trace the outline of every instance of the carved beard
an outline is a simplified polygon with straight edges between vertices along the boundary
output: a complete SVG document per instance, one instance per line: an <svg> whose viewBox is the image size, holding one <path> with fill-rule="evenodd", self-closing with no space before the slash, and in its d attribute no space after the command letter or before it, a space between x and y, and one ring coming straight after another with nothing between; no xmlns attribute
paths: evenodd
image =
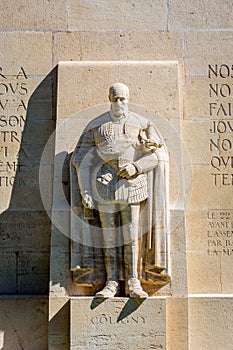
<svg viewBox="0 0 233 350"><path fill-rule="evenodd" d="M119 105L117 102L112 102L111 105L111 109L115 117L119 118L127 115L128 111L128 104L123 104Z"/></svg>

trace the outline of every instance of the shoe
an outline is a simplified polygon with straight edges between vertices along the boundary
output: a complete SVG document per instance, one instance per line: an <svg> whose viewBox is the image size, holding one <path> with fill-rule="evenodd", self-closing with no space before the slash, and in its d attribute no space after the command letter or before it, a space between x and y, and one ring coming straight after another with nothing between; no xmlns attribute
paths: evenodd
<svg viewBox="0 0 233 350"><path fill-rule="evenodd" d="M115 281L107 281L105 287L100 291L95 294L96 297L106 298L110 298L115 296L118 290L118 283Z"/></svg>
<svg viewBox="0 0 233 350"><path fill-rule="evenodd" d="M131 298L147 298L148 296L148 294L144 291L143 290L141 286L140 281L136 278L131 278L128 280L129 290L129 294Z"/></svg>

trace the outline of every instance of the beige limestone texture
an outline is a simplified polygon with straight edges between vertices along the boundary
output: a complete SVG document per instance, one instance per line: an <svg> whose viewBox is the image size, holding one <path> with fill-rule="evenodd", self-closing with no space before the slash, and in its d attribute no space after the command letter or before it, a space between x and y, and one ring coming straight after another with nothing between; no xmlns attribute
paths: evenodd
<svg viewBox="0 0 233 350"><path fill-rule="evenodd" d="M10 350L30 349L32 350L47 349L48 342L47 338L48 324L47 326L48 308L48 298L36 297L33 298L28 296L22 297L17 296L7 297L0 297L0 343L1 349Z"/></svg>
<svg viewBox="0 0 233 350"><path fill-rule="evenodd" d="M54 60L53 64L57 64L59 60L60 61L79 61L81 58L80 34L79 32L57 32L53 34L54 45L53 48L53 60Z"/></svg>
<svg viewBox="0 0 233 350"><path fill-rule="evenodd" d="M178 81L177 64L173 62L169 63L161 70L162 63L153 68L153 61L132 63L128 62L122 63L113 62L103 62L90 62L84 62L79 64L79 71L77 71L77 64L73 62L67 63L60 63L59 78L63 83L61 88L65 90L67 95L61 94L58 89L59 106L58 113L58 118L70 117L79 111L98 104L103 104L107 103L107 94L108 88L113 81L122 81L130 88L130 102L139 105L146 105L146 107L158 112L168 119L179 118L179 98ZM82 86L85 81L85 88ZM163 86L160 85L163 81ZM139 71L139 65L141 66Z"/></svg>
<svg viewBox="0 0 233 350"><path fill-rule="evenodd" d="M172 0L169 4L169 13L168 26L169 30L202 29L224 29L232 27L232 16L231 18L232 5L230 1L224 0L220 2L216 2L215 0L201 1L192 1L186 0L182 2L178 0Z"/></svg>
<svg viewBox="0 0 233 350"><path fill-rule="evenodd" d="M222 210L194 211L190 211L186 212L186 229L188 261L188 275L189 293L231 293L233 282L231 276L231 270L229 267L232 263L232 250L233 244L232 235L232 210Z"/></svg>
<svg viewBox="0 0 233 350"><path fill-rule="evenodd" d="M70 301L65 298L54 298L53 302L49 304L49 333L50 335L48 341L48 348L52 350L66 350L70 349L69 344L70 338L69 334L70 322L69 317L70 319Z"/></svg>
<svg viewBox="0 0 233 350"><path fill-rule="evenodd" d="M41 78L47 74L52 68L52 33L36 32L27 32L29 33L21 32L1 32L0 35L0 57L2 61L2 73L8 75L16 75L19 71L22 66L27 74L32 75L36 77L41 76ZM3 58L5 57L9 58L6 60ZM29 59L29 57L33 57L33 59ZM36 52L36 55L31 55Z"/></svg>
<svg viewBox="0 0 233 350"><path fill-rule="evenodd" d="M66 2L62 0L58 0L46 1L35 0L33 4L28 0L21 0L16 2L12 0L3 0L1 4L1 11L0 11L2 20L0 26L0 30L13 30L50 30L52 26L56 30L62 29L65 30L67 29L66 20Z"/></svg>
<svg viewBox="0 0 233 350"><path fill-rule="evenodd" d="M189 31L185 33L185 67L187 75L198 75L207 76L207 65L210 64L212 65L219 64L217 65L226 64L232 65L232 49L229 43L232 39L232 32L229 27L229 30L218 30L210 31L206 30L202 31ZM226 8L231 5L228 1L228 5L225 4ZM217 3L214 4L218 7ZM220 6L222 4L218 3Z"/></svg>
<svg viewBox="0 0 233 350"><path fill-rule="evenodd" d="M183 298L176 297L167 298L166 302L167 320L167 350L185 350L189 349L188 340L188 298L182 297Z"/></svg>
<svg viewBox="0 0 233 350"><path fill-rule="evenodd" d="M190 210L186 211L186 246L187 251L192 252L206 252L208 247L208 230L209 226L208 221L208 211L194 210Z"/></svg>
<svg viewBox="0 0 233 350"><path fill-rule="evenodd" d="M214 0L202 1L183 1L173 0L161 2L142 1L128 2L125 8L121 7L122 1L116 4L105 1L22 1L2 0L1 5L1 14L0 53L2 72L13 77L22 65L33 80L30 90L29 119L41 119L45 121L55 116L52 106L52 80L41 83L46 74L61 60L144 60L148 59L171 60L178 60L187 79L184 91L184 117L187 121L183 127L183 136L193 162L199 166L194 166L192 210L186 213L186 224L187 246L190 254L188 269L192 289L197 293L210 292L203 285L211 279L211 293L219 292L219 281L221 276L222 292L232 293L231 256L212 257L208 266L205 262L204 248L205 240L205 216L208 210L218 208L232 208L231 187L215 189L207 179L209 152L206 147L209 136L208 104L210 100L208 96L207 64L223 64L232 65L232 2L224 0L218 3ZM36 217L41 219L41 211L37 211L38 207L42 208L38 186L15 188L11 198L10 207L1 218L1 242L3 249L1 267L1 293L21 293L25 291L18 290L16 268L18 251L30 250L35 251L38 245L42 249L47 251L49 246L46 235L50 226L49 221L38 224ZM203 349L208 350L232 350L231 316L229 312L232 302L231 298L223 302L210 296L206 299L191 300L189 329L189 350ZM43 145L37 146L38 141L47 130L46 121L37 133L35 127L25 128L24 138L30 137L30 144L21 144L21 160L27 160L25 153L29 156L28 172L24 172L25 181L36 182L38 177L32 177L29 164L39 162ZM169 345L175 350L188 348L180 335L180 342L176 343L172 340L181 333L177 317L183 310L176 298L169 312L169 318L177 330L173 332ZM175 253L174 260L178 268L182 257L180 249L185 242L173 241ZM15 333L12 328L5 339L9 342L9 349L16 348ZM198 282L203 263L211 277L205 276ZM43 259L38 263L42 264L44 272L48 273L47 259ZM11 161L19 145L12 145ZM1 195L5 194L9 201L9 191L1 188ZM16 326L18 320L14 318L11 325ZM30 272L36 282L37 273ZM44 290L45 279L39 283ZM21 310L14 305L15 310L21 315ZM22 333L23 345L27 335ZM231 78L223 81L231 85ZM219 155L231 155L232 152L222 153ZM53 348L58 349L59 340ZM15 206L18 215L11 209ZM41 234L44 245L39 241ZM34 284L35 289L38 293L38 285ZM221 264L221 270L219 278L219 264ZM34 222L39 227L36 231ZM203 259L197 258L203 254ZM182 265L183 271L187 267ZM38 347L43 348L44 343ZM203 169L204 162L207 166ZM215 286L214 277L217 282ZM6 323L4 316L2 320ZM175 171L170 172L175 175Z"/></svg>
<svg viewBox="0 0 233 350"><path fill-rule="evenodd" d="M210 165L201 165L193 165L192 191L192 195L189 209L193 210L202 209L206 210L210 208L221 208L220 204L220 200L224 193L226 197L229 197L229 193L228 189L216 188L213 192L213 179L210 174ZM228 206L226 204L225 208Z"/></svg>
<svg viewBox="0 0 233 350"><path fill-rule="evenodd" d="M182 124L182 138L185 145L187 149L187 151L193 165L194 164L209 165L210 163L211 154L209 144L210 142L208 137L209 135L209 129L211 128L210 121L202 120L204 121L198 120L185 120Z"/></svg>
<svg viewBox="0 0 233 350"><path fill-rule="evenodd" d="M232 324L232 311L231 313L232 298L226 297L213 297L207 296L202 298L195 297L189 299L188 306L189 304L189 349L197 349L232 350L232 334L231 330Z"/></svg>
<svg viewBox="0 0 233 350"><path fill-rule="evenodd" d="M221 256L208 256L206 251L204 252L187 252L187 268L188 290L189 294L217 294L224 293L222 283Z"/></svg>
<svg viewBox="0 0 233 350"><path fill-rule="evenodd" d="M79 32L60 32L54 33L54 65L60 61L87 61L93 59L93 52L95 52L95 60L103 61L104 60L115 60L119 59L119 33L113 32L114 31L108 32L83 31Z"/></svg>
<svg viewBox="0 0 233 350"><path fill-rule="evenodd" d="M83 1L79 0L71 0L70 3L68 17L69 15L69 23L68 30L93 30L97 31L120 30L132 30L133 28L137 28L137 30L150 29L164 30L166 28L167 14L167 3L161 0L155 2L127 1L121 0L116 3L103 0L94 3L87 0Z"/></svg>
<svg viewBox="0 0 233 350"><path fill-rule="evenodd" d="M209 102L212 101L208 99L209 97L209 82L207 77L197 76L188 76L186 79L184 93L184 99L185 119L191 120L195 120L199 118L201 122L204 121L210 117L209 108ZM198 104L196 103L197 99L199 102Z"/></svg>
<svg viewBox="0 0 233 350"><path fill-rule="evenodd" d="M166 323L165 319L166 311L166 302L165 298L150 298L143 301L125 298L118 298L103 300L84 298L72 298L70 302L71 324L70 334L71 338L71 342L70 349L75 349L80 348L80 350L95 349L127 349L132 350L141 349L157 348L166 349Z"/></svg>
<svg viewBox="0 0 233 350"><path fill-rule="evenodd" d="M150 30L143 31L143 32L134 30L129 32L121 32L119 36L119 52L120 60L177 60L182 61L183 53L183 37L182 33Z"/></svg>

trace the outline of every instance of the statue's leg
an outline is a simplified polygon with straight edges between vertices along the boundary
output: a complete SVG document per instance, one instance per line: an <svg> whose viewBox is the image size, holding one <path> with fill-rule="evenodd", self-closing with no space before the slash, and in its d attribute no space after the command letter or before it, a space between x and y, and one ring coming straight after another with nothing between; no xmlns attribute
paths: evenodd
<svg viewBox="0 0 233 350"><path fill-rule="evenodd" d="M104 255L106 271L107 276L107 280L114 281L118 281L119 276L118 271L118 257L116 233L117 229L116 228L116 219L115 221L116 213L115 206L110 206L106 207L105 205L99 205L99 215L101 223L103 235L104 249Z"/></svg>
<svg viewBox="0 0 233 350"><path fill-rule="evenodd" d="M99 215L101 223L103 235L104 247L104 256L107 279L105 286L102 290L96 293L96 297L106 298L113 297L117 294L118 290L118 281L119 277L118 264L118 253L116 243L116 227L115 223L116 211L114 206L108 205L110 206L99 205Z"/></svg>
<svg viewBox="0 0 233 350"><path fill-rule="evenodd" d="M122 229L124 241L124 257L126 268L126 275L127 279L134 278L138 278L138 273L137 269L138 263L138 240L139 224L140 204L133 204L126 207L122 208L121 212L122 224Z"/></svg>
<svg viewBox="0 0 233 350"><path fill-rule="evenodd" d="M130 297L137 298L145 298L149 295L143 291L138 277L138 260L139 256L138 255L139 249L138 244L139 226L140 204L133 204L121 210L122 224L122 228L125 245L124 246L124 252L125 264L127 269L126 274L128 281L126 285L126 294L130 294Z"/></svg>

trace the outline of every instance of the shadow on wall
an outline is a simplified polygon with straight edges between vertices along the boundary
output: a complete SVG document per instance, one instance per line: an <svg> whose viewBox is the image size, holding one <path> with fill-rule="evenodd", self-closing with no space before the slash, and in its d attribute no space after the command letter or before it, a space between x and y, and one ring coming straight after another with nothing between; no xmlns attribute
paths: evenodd
<svg viewBox="0 0 233 350"><path fill-rule="evenodd" d="M0 284L0 294L47 294L49 285L50 227L50 221L44 209L40 194L39 174L40 162L44 148L50 136L55 129L56 109L57 79L57 67L55 67L38 86L29 99L25 126L23 131L18 160L18 166L9 207L0 217L0 243L1 247ZM52 184L54 149L54 145L52 145L47 158L49 162L45 165L47 177L48 195L52 194Z"/></svg>

